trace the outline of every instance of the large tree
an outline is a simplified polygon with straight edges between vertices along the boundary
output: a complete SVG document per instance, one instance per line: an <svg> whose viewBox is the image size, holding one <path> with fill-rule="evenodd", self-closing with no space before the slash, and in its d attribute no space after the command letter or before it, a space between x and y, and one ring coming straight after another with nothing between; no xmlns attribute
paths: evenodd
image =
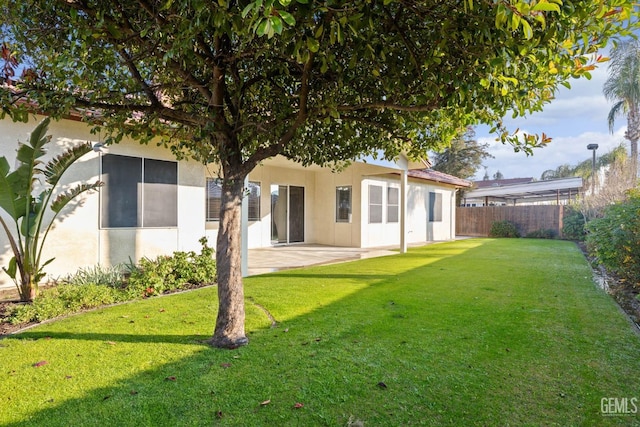
<svg viewBox="0 0 640 427"><path fill-rule="evenodd" d="M557 86L574 77L587 76L600 58L590 57L614 35L627 30L635 12L630 0L346 0L0 0L5 27L30 70L14 88L0 92L0 100L11 109L27 108L17 99L27 99L54 116L73 108L87 112L87 119L111 133L113 142L127 135L146 143L156 138L180 156L192 156L203 162L219 162L224 179L217 248L219 308L212 345L231 348L245 343L243 290L240 266L240 221L244 179L260 161L279 154L303 164L335 164L369 154L393 158L403 153L416 158L441 145L470 123L496 123L504 139L525 150L542 143L532 136L520 141L500 127L500 119L508 112L519 116L539 109L552 98ZM13 117L24 118L19 109Z"/></svg>
<svg viewBox="0 0 640 427"><path fill-rule="evenodd" d="M474 128L468 127L463 134L458 135L451 140L450 145L440 152L433 154L433 165L432 169L455 176L466 179L473 177L481 166L484 159L493 157L488 151L489 143L480 144L476 138Z"/></svg>
<svg viewBox="0 0 640 427"><path fill-rule="evenodd" d="M627 129L624 137L630 141L630 160L634 171L638 172L638 140L640 140L640 42L634 38L612 47L611 60L608 70L608 77L603 87L603 92L606 98L614 103L608 115L609 130L613 133L616 118L620 116L627 117Z"/></svg>

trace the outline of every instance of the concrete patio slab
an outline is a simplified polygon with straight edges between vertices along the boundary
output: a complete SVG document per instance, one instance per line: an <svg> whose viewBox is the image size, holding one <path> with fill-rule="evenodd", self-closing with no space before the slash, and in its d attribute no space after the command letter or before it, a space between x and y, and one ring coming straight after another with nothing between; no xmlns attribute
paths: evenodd
<svg viewBox="0 0 640 427"><path fill-rule="evenodd" d="M390 248L359 248L341 247L307 244L291 245L252 249L248 250L248 272L249 276L287 269L316 265L323 265L350 261L367 258L399 254L398 249Z"/></svg>

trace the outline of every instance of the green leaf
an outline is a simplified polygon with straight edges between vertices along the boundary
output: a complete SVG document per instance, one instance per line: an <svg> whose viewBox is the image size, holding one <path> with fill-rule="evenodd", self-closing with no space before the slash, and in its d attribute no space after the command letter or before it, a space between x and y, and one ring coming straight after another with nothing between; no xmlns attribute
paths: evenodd
<svg viewBox="0 0 640 427"><path fill-rule="evenodd" d="M51 210L56 213L58 213L70 202L76 197L81 194L85 192L95 190L102 186L104 184L98 181L92 184L82 183L71 189L63 193L59 194L56 198L51 204Z"/></svg>
<svg viewBox="0 0 640 427"><path fill-rule="evenodd" d="M249 3L243 10L241 14L242 18L245 19L250 12L254 9L254 5L253 3Z"/></svg>
<svg viewBox="0 0 640 427"><path fill-rule="evenodd" d="M290 26L294 26L296 22L294 16L289 13L285 11L280 11L278 12L283 21Z"/></svg>
<svg viewBox="0 0 640 427"><path fill-rule="evenodd" d="M291 2L291 0L278 0L281 5L285 7L289 6L289 5ZM280 14L280 11L279 12Z"/></svg>
<svg viewBox="0 0 640 427"><path fill-rule="evenodd" d="M276 34L281 34L283 29L283 25L282 21L279 17L275 16L273 16L268 18L270 22L270 25L273 30ZM271 34L270 37L272 36Z"/></svg>
<svg viewBox="0 0 640 427"><path fill-rule="evenodd" d="M529 23L524 19L521 22L525 38L525 39L530 40L533 36L533 32L531 27Z"/></svg>
<svg viewBox="0 0 640 427"><path fill-rule="evenodd" d="M308 37L307 40L307 45L310 51L315 53L319 51L319 47L320 47L318 40L314 39L316 38Z"/></svg>
<svg viewBox="0 0 640 427"><path fill-rule="evenodd" d="M542 11L555 12L560 13L560 6L557 4L549 3L545 0L541 0L540 2L535 5L532 9L532 11Z"/></svg>
<svg viewBox="0 0 640 427"><path fill-rule="evenodd" d="M16 258L15 256L10 259L8 267L6 268L3 267L3 269L11 278L15 280L17 271L17 265Z"/></svg>

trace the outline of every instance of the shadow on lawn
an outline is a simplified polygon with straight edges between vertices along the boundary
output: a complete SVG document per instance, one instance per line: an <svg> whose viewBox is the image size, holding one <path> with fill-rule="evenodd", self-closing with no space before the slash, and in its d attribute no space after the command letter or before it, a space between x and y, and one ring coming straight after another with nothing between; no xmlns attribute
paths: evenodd
<svg viewBox="0 0 640 427"><path fill-rule="evenodd" d="M108 342L131 343L156 343L179 344L187 344L191 345L200 343L204 345L209 336L199 335L162 335L154 334L150 335L138 334L121 334L99 333L54 332L45 332L31 331L27 331L14 335L11 338L18 340L38 340L43 339L97 341Z"/></svg>

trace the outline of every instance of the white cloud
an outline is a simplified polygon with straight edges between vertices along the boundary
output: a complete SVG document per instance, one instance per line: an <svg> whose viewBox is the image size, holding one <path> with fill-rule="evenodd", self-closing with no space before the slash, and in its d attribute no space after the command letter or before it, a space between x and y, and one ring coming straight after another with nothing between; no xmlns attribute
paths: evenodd
<svg viewBox="0 0 640 427"><path fill-rule="evenodd" d="M625 143L624 134L626 128L621 128L614 134L595 132L585 132L575 136L562 137L554 138L548 146L535 150L531 157L522 152L515 153L512 146L503 144L490 137L478 137L479 143L490 143L490 153L496 158L484 160L484 164L490 177L499 170L505 178L530 177L538 179L545 170L554 169L563 164L575 165L590 158L593 154L586 148L588 144L595 143L599 145L597 155L607 153L622 143ZM483 168L476 174L476 179L482 179L485 172Z"/></svg>
<svg viewBox="0 0 640 427"><path fill-rule="evenodd" d="M581 79L572 81L570 90L563 87L558 91L556 99L546 106L543 111L525 118L511 119L506 117L504 123L511 132L519 128L522 132L539 135L544 133L552 138L552 142L546 147L534 150L534 155L528 156L523 152L515 153L510 145L504 145L495 141L495 136L488 134L488 127L482 126L477 128L476 133L478 140L482 143L490 143L489 152L496 158L483 161L490 176L499 170L505 178L532 177L538 179L545 170L554 169L563 164L575 165L591 157L591 152L586 149L587 145L593 143L599 144L598 154L603 154L623 143L627 143L624 137L627 122L623 117L617 121L614 134L609 133L607 118L611 105L602 94L602 88L607 76L606 62L592 72L592 80ZM476 175L476 179L482 179L485 172L482 168Z"/></svg>

